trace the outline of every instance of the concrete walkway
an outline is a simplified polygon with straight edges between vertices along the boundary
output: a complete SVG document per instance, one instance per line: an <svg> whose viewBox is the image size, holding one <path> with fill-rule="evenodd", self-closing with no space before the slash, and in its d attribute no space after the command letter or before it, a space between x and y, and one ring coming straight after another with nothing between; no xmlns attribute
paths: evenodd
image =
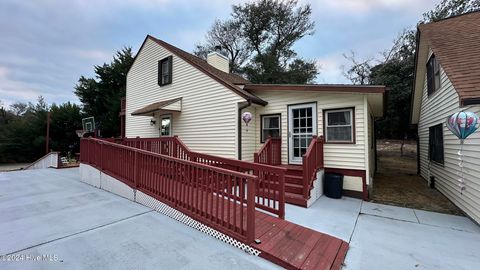
<svg viewBox="0 0 480 270"><path fill-rule="evenodd" d="M382 269L400 270L407 269L473 269L480 269L480 227L466 217L443 214L367 202L351 198L345 197L339 200L330 199L323 196L309 209L286 205L286 219L302 225L340 238L350 243L350 247L345 260L343 269L353 270L362 269L369 270Z"/></svg>
<svg viewBox="0 0 480 270"><path fill-rule="evenodd" d="M278 267L258 257L253 256L145 207L118 196L90 186L79 181L78 168L57 170L51 169L0 173L0 255L8 255L0 257L0 269L227 269L278 269ZM38 256L44 256L45 261L34 261ZM10 259L21 261L8 261Z"/></svg>

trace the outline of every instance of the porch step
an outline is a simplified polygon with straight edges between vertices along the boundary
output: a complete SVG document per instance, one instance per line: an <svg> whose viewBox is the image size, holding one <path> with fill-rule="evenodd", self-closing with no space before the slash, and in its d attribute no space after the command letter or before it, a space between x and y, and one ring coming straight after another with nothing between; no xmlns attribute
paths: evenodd
<svg viewBox="0 0 480 270"><path fill-rule="evenodd" d="M303 170L302 166L294 165L284 165L286 166L282 166L287 169L286 175L297 176L302 176L303 174Z"/></svg>
<svg viewBox="0 0 480 270"><path fill-rule="evenodd" d="M285 182L285 192L293 193L298 194L302 194L303 192L303 185L292 183Z"/></svg>
<svg viewBox="0 0 480 270"><path fill-rule="evenodd" d="M288 183L300 185L303 185L303 178L302 176L288 175L289 174L285 175L285 182Z"/></svg>
<svg viewBox="0 0 480 270"><path fill-rule="evenodd" d="M307 199L304 198L303 195L287 192L285 192L285 201L288 203L304 207L307 207Z"/></svg>

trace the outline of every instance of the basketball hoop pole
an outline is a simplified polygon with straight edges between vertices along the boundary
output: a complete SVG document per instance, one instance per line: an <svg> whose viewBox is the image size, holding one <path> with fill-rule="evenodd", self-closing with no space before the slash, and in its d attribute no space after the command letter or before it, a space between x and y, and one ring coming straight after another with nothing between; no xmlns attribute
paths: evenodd
<svg viewBox="0 0 480 270"><path fill-rule="evenodd" d="M49 152L49 137L50 121L50 111L48 111L47 114L47 121L46 138L45 146L46 150L45 149L47 155Z"/></svg>

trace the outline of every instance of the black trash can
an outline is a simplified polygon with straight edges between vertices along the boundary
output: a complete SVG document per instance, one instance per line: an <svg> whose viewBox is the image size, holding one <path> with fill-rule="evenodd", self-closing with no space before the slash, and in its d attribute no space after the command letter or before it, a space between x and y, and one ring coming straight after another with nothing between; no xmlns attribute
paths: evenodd
<svg viewBox="0 0 480 270"><path fill-rule="evenodd" d="M326 173L324 179L324 193L327 197L332 198L338 199L342 197L343 183L343 177L345 177L341 174L335 173Z"/></svg>

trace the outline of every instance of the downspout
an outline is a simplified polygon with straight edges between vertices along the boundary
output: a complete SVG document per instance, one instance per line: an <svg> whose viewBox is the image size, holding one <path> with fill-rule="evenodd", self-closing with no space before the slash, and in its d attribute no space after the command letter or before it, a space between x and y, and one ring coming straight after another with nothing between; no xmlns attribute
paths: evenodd
<svg viewBox="0 0 480 270"><path fill-rule="evenodd" d="M417 143L416 147L417 153L417 175L421 175L421 169L420 165L421 167L420 160L420 144L418 132L418 126L417 128L417 133L415 137L416 137Z"/></svg>
<svg viewBox="0 0 480 270"><path fill-rule="evenodd" d="M241 118L242 110L252 105L251 100L247 100L247 103L239 103L240 105L238 108L237 126L238 134L238 160L241 160L242 158L242 131Z"/></svg>

